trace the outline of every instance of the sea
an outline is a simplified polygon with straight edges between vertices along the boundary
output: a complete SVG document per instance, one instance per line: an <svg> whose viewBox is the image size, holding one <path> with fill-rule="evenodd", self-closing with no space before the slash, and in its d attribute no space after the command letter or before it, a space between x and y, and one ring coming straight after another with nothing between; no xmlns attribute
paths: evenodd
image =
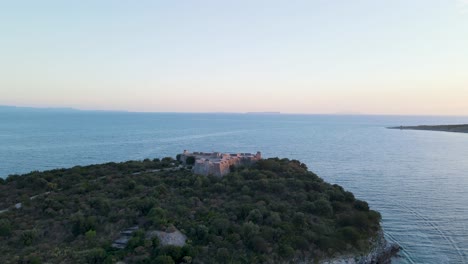
<svg viewBox="0 0 468 264"><path fill-rule="evenodd" d="M396 116L362 115L300 115L278 114L214 114L98 112L86 111L0 111L0 177L4 178L11 174L22 174L35 170L39 171L115 161L138 160L149 158L173 157L185 150L193 151L252 152L261 151L264 157L282 157L301 160L314 172L330 183L339 184L359 198L369 202L371 208L382 213L382 225L387 239L400 245L403 249L393 263L468 263L468 134L458 133L389 129L385 127L403 125L468 123L468 117Z"/></svg>

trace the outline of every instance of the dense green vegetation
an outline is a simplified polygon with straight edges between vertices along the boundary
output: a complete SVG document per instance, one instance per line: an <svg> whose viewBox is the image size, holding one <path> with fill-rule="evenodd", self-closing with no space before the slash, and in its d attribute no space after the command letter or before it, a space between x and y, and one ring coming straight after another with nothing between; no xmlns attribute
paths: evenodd
<svg viewBox="0 0 468 264"><path fill-rule="evenodd" d="M300 259L317 260L337 254L363 252L369 249L369 239L376 235L379 228L380 214L369 209L367 203L359 200L339 186L326 183L299 161L284 159L269 159L260 161L253 168L239 168L223 178L196 175L184 169L163 170L178 165L176 160L169 158L155 160L133 161L62 169L11 176L0 182L0 210L9 208L8 212L0 213L0 253L3 263L114 263L118 260L124 260L128 263L284 263ZM188 243L183 247L161 246L157 238L147 240L144 232L152 230L169 230L175 227L188 236ZM112 241L119 237L119 231L135 225L140 227L124 250L111 248ZM20 202L23 208L17 209L12 206Z"/></svg>

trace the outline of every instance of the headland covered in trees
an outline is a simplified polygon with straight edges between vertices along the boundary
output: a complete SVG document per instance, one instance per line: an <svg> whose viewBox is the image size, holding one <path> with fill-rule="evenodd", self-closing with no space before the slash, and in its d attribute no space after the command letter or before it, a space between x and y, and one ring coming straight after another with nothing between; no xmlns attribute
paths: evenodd
<svg viewBox="0 0 468 264"><path fill-rule="evenodd" d="M126 263L307 263L347 261L351 263L387 263L398 248L387 243L383 237L380 225L381 214L370 209L366 202L356 199L352 193L344 190L341 186L328 184L315 174L309 171L306 165L296 160L273 158L259 160L249 166L231 166L231 172L222 177L196 174L173 158L158 159L84 166L40 172L36 171L23 175L12 175L0 182L0 253L3 263L115 263L120 260Z"/></svg>
<svg viewBox="0 0 468 264"><path fill-rule="evenodd" d="M468 133L468 124L459 124L457 125L428 125L410 126L406 126L388 127L390 129L413 130L423 130L434 131L453 132L464 133Z"/></svg>

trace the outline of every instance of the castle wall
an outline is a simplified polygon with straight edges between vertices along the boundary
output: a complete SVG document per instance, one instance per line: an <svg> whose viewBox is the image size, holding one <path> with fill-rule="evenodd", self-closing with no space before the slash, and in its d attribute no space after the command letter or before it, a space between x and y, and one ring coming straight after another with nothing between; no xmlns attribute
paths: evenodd
<svg viewBox="0 0 468 264"><path fill-rule="evenodd" d="M228 154L216 152L210 153L197 152L191 153L185 150L181 156L180 161L185 164L188 157L195 157L195 163L193 166L192 171L197 174L208 175L212 175L220 177L225 175L230 172L230 166L241 166L239 165L249 166L261 159L261 153L259 152L255 155L248 153L232 154Z"/></svg>
<svg viewBox="0 0 468 264"><path fill-rule="evenodd" d="M194 165L192 169L193 172L197 174L208 175L209 175L210 171L210 163L205 161L197 160Z"/></svg>

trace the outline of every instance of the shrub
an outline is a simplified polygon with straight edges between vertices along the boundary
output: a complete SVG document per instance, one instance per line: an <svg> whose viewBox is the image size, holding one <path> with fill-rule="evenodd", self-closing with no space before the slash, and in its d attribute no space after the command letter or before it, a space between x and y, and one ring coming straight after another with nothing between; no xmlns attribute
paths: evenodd
<svg viewBox="0 0 468 264"><path fill-rule="evenodd" d="M127 248L131 250L133 250L137 248L138 247L143 246L145 241L144 242L145 235L144 231L140 230L136 230L138 231L134 232L132 238L128 241Z"/></svg>
<svg viewBox="0 0 468 264"><path fill-rule="evenodd" d="M173 259L172 260L178 263L182 258L183 257L182 253L182 249L181 247L168 245L162 248L161 247L160 254L163 255L169 256Z"/></svg>
<svg viewBox="0 0 468 264"><path fill-rule="evenodd" d="M27 230L22 232L21 235L21 241L24 246L29 246L33 243L37 236L37 234L36 230L32 229L33 230Z"/></svg>
<svg viewBox="0 0 468 264"><path fill-rule="evenodd" d="M268 250L268 244L263 238L259 236L256 236L252 238L250 242L251 248L255 251L261 253L266 253Z"/></svg>
<svg viewBox="0 0 468 264"><path fill-rule="evenodd" d="M355 244L358 240L360 236L358 231L354 228L349 226L342 228L339 231L339 232L343 238L347 243L350 243Z"/></svg>
<svg viewBox="0 0 468 264"><path fill-rule="evenodd" d="M172 257L164 255L159 255L161 256L156 257L152 263L163 264L175 264L174 259L173 261Z"/></svg>
<svg viewBox="0 0 468 264"><path fill-rule="evenodd" d="M96 231L94 230L90 230L86 232L85 235L86 239L91 242L94 241L95 237L96 239Z"/></svg>
<svg viewBox="0 0 468 264"><path fill-rule="evenodd" d="M41 264L42 262L40 258L36 256L33 256L29 258L29 264Z"/></svg>
<svg viewBox="0 0 468 264"><path fill-rule="evenodd" d="M80 252L79 251L79 255L82 257L80 259L84 262L90 264L99 264L104 262L107 257L107 255L104 249L97 247L99 248L95 248L88 250Z"/></svg>
<svg viewBox="0 0 468 264"><path fill-rule="evenodd" d="M5 219L0 219L0 236L9 236L11 233L11 225L9 220Z"/></svg>
<svg viewBox="0 0 468 264"><path fill-rule="evenodd" d="M96 218L91 216L87 217L82 216L84 215L79 214L72 217L72 233L76 236L83 234L88 231L91 230L96 230L96 226L97 226L96 222Z"/></svg>
<svg viewBox="0 0 468 264"><path fill-rule="evenodd" d="M357 210L364 211L369 211L369 207L367 202L359 200L355 200L354 205L354 206Z"/></svg>
<svg viewBox="0 0 468 264"><path fill-rule="evenodd" d="M254 236L259 233L260 229L259 226L249 221L243 224L241 229L242 235L244 239L248 239Z"/></svg>
<svg viewBox="0 0 468 264"><path fill-rule="evenodd" d="M160 227L166 224L167 223L166 212L165 210L159 207L154 207L148 212L147 217L147 218L150 224L156 227Z"/></svg>
<svg viewBox="0 0 468 264"><path fill-rule="evenodd" d="M35 255L51 263L115 263L121 260L131 263L285 263L294 261L294 257L309 257L317 262L322 257L368 250L369 240L379 228L380 214L368 209L367 203L355 200L354 196L337 185L331 185L307 170L300 162L283 159L269 159L251 167L240 167L223 178L210 176L194 175L188 171L146 171L174 165L172 159L164 159L164 164L148 160L106 164L57 170L8 178L8 186L0 186L5 206L21 197L25 200L41 191L29 186L40 186L56 190L49 195L39 196L32 203L37 206L24 207L29 212L16 211L0 215L0 233L2 260L26 263ZM151 240L146 239L144 230L163 230L172 224L187 236L186 247L163 247L157 237ZM137 224L140 229L134 232L126 249L121 250L110 247L119 231ZM20 231L34 227L42 229L37 233L33 230ZM34 253L39 247L40 253Z"/></svg>
<svg viewBox="0 0 468 264"><path fill-rule="evenodd" d="M263 222L263 215L260 210L256 209L254 209L250 211L246 219L248 221L252 221L253 223L260 224Z"/></svg>
<svg viewBox="0 0 468 264"><path fill-rule="evenodd" d="M333 212L332 206L331 205L329 201L324 199L320 199L315 202L314 201L315 212L320 215L325 216L330 216Z"/></svg>
<svg viewBox="0 0 468 264"><path fill-rule="evenodd" d="M291 246L283 244L279 246L279 255L284 258L287 259L291 258L294 254L294 250Z"/></svg>

